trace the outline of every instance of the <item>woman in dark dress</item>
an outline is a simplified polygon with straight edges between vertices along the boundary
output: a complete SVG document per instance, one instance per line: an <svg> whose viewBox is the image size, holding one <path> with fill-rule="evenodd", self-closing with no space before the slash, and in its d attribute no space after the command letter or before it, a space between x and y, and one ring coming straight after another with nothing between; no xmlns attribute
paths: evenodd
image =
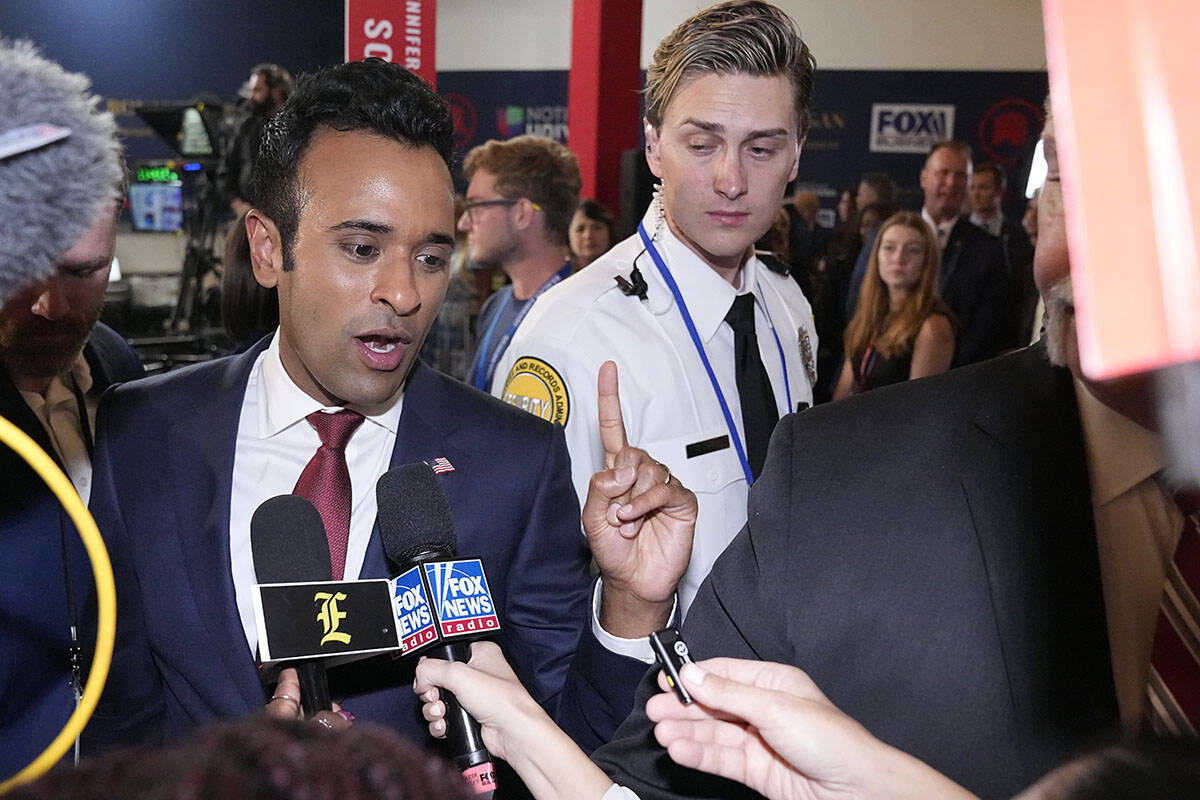
<svg viewBox="0 0 1200 800"><path fill-rule="evenodd" d="M846 357L834 396L834 400L881 386L947 371L954 353L955 336L951 313L937 293L937 278L940 265L940 252L932 231L919 214L901 211L883 222L872 249L867 273L863 281L855 314L847 326L844 340Z"/></svg>

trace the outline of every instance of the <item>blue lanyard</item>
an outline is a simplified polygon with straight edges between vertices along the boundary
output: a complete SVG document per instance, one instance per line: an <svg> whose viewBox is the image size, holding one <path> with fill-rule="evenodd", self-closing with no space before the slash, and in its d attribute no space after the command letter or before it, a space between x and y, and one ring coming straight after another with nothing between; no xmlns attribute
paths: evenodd
<svg viewBox="0 0 1200 800"><path fill-rule="evenodd" d="M767 317L776 346L781 363L785 386L785 393L787 404L785 407L789 413L796 407L793 406L785 354L765 300L762 305L764 313ZM761 284L756 281L756 285L765 299L765 293L762 292Z"/></svg>
<svg viewBox="0 0 1200 800"><path fill-rule="evenodd" d="M679 308L682 319L705 369L721 409L731 439L748 485L753 484L754 478L741 440L725 397L708 358L702 342L683 297L672 274L646 231L643 223L639 223L638 231L646 250L650 255ZM783 349L772 320L763 305L776 343L783 370L788 408L791 408L790 384L787 377L787 367Z"/></svg>
<svg viewBox="0 0 1200 800"><path fill-rule="evenodd" d="M506 296L485 333L477 361L472 383L477 388L486 392L494 374L495 368L519 326L540 295L570 275L572 270L572 264L568 260L561 269L541 286L518 315L507 332L496 347L490 358L488 358L489 347L496 327L513 297L511 293Z"/></svg>

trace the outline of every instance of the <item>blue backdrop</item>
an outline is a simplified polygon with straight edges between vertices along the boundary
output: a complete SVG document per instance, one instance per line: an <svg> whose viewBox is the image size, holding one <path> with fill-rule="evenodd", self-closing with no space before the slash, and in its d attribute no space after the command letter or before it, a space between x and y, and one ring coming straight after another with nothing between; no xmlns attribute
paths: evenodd
<svg viewBox="0 0 1200 800"><path fill-rule="evenodd" d="M171 153L134 114L122 113L142 101L187 101L205 93L230 102L255 63L274 61L297 73L342 59L342 3L331 0L281 0L180 2L176 0L143 0L133 3L110 0L5 0L0 5L0 34L34 39L46 54L70 69L89 73L96 89L118 116L131 160L168 157ZM891 71L819 71L812 129L801 162L799 183L820 193L824 207L833 208L838 188L855 185L863 171L884 171L895 177L909 206L919 203L917 179L924 158L921 154L871 151L872 106L912 105L918 109L953 109L953 135L970 143L979 157L1000 161L1009 171L1011 185L1022 188L1040 125L1040 109L1048 87L1045 72ZM567 70L445 72L439 73L438 87L454 109L457 145L461 151L490 138L535 133L567 140ZM1009 192L1009 214L1020 214L1020 190Z"/></svg>

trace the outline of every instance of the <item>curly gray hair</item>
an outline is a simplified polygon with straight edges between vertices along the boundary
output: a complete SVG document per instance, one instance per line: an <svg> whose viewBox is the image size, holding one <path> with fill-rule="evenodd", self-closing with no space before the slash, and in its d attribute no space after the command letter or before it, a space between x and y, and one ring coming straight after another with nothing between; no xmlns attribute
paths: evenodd
<svg viewBox="0 0 1200 800"><path fill-rule="evenodd" d="M29 41L0 41L0 137L26 126L45 123L69 129L69 136L49 144L0 158L0 305L6 302L24 287L50 277L61 254L68 251L120 194L124 170L113 115L99 111L87 75L67 72L59 65L43 57Z"/></svg>

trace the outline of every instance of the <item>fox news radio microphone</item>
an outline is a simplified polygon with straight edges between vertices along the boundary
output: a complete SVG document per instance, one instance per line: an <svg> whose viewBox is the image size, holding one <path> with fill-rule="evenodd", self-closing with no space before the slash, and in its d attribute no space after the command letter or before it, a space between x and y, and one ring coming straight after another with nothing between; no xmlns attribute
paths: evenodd
<svg viewBox="0 0 1200 800"><path fill-rule="evenodd" d="M294 495L281 495L266 500L254 512L251 522L251 550L258 584L274 584L331 581L331 565L324 523L315 508L307 499ZM305 715L310 717L320 711L332 709L324 662L320 659L305 659L288 665L297 667L301 690L301 704Z"/></svg>
<svg viewBox="0 0 1200 800"><path fill-rule="evenodd" d="M449 503L433 470L423 462L394 468L383 475L377 483L378 517L384 550L396 576L394 590L404 656L419 653L444 660L465 662L470 660L470 641L499 631L499 623L480 559L456 559L457 537ZM453 695L444 689L439 691L446 708L446 741L449 755L477 794L488 794L495 789L495 774L491 758L483 743L479 724L464 710Z"/></svg>

